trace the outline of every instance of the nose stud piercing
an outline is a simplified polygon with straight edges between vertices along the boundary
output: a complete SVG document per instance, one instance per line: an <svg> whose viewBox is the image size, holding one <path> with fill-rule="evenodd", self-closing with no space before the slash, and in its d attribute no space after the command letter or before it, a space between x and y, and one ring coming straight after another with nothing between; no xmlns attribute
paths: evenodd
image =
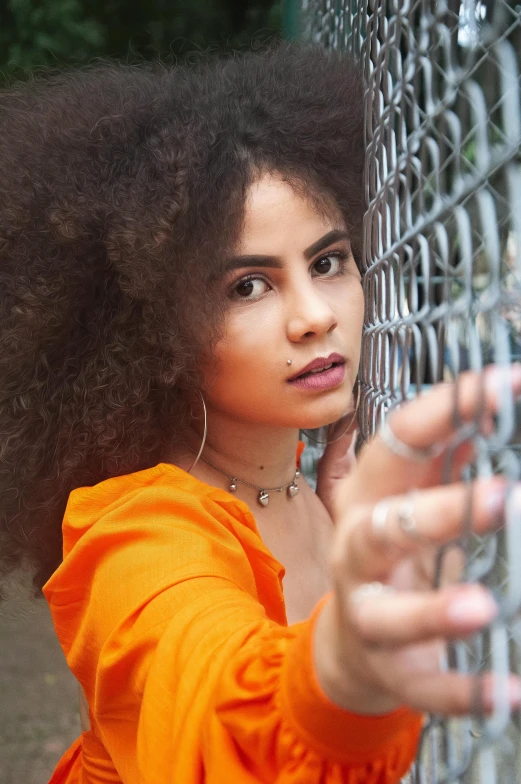
<svg viewBox="0 0 521 784"><path fill-rule="evenodd" d="M292 364L292 360L290 359L287 360L287 365L291 365Z"/></svg>

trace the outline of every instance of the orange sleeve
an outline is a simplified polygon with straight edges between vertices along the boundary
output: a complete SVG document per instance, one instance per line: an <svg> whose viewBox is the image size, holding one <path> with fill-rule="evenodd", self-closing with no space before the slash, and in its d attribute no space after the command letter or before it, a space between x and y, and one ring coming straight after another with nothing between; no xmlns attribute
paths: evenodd
<svg viewBox="0 0 521 784"><path fill-rule="evenodd" d="M287 627L270 620L256 594L260 576L254 573L246 553L226 521L226 512L210 501L176 494L173 513L172 488L150 487L139 491L96 523L77 543L61 566L61 579L44 587L70 667L84 688L89 704L93 732L105 746L124 784L205 784L270 782L395 784L404 775L414 758L422 717L406 709L377 718L353 715L334 705L321 690L314 673L311 651L312 631L324 597L308 621ZM81 619L73 629L70 622L72 614Z"/></svg>

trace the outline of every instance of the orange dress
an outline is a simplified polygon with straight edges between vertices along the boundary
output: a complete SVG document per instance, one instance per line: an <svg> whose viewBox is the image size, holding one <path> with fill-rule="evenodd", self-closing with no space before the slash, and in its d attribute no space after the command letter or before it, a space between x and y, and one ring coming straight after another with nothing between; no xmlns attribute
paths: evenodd
<svg viewBox="0 0 521 784"><path fill-rule="evenodd" d="M312 658L312 633L318 613L328 596L319 601L309 620L287 626L282 581L285 570L264 545L249 507L227 492L201 482L173 465L162 463L152 468L72 491L63 522L64 560L43 588L68 665L84 689L92 728L75 742L57 766L51 784L250 784L265 782L312 784L395 784L410 767L415 754L423 717L406 708L378 718L347 713L330 701L318 684Z"/></svg>

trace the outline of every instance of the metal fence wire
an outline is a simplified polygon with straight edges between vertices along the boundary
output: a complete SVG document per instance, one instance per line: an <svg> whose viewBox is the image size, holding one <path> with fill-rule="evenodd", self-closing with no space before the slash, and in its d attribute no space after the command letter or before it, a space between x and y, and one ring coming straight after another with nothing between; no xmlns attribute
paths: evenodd
<svg viewBox="0 0 521 784"><path fill-rule="evenodd" d="M504 366L521 357L521 122L520 99L521 5L501 0L300 0L301 35L325 46L352 50L363 62L366 78L366 204L364 256L366 307L361 375L362 395L360 423L365 439L372 435L390 409L439 380L455 380L463 369L480 369L493 362ZM502 677L510 670L521 674L521 513L512 493L507 490L504 523L498 534L481 537L471 534L472 508L469 504L464 536L455 545L464 554L464 580L478 580L492 589L502 607L500 619L484 633L448 646L442 666L476 675L476 710L474 716L450 721L431 715L425 725L417 763L407 781L413 784L488 784L521 782L521 740L519 715L511 716L501 678L497 678L492 715L480 714L479 675L487 669ZM472 438L476 457L463 470L464 481L499 473L507 478L509 489L520 477L521 457L518 404L505 384L493 431L488 437L479 436L479 422L459 428L458 439ZM453 475L450 449L445 466L446 481ZM440 573L449 548L439 553ZM453 421L458 422L457 383Z"/></svg>

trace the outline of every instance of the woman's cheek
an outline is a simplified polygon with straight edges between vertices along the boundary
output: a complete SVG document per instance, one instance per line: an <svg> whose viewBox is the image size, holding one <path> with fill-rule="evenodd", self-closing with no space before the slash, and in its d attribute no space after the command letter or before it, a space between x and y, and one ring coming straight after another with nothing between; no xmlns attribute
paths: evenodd
<svg viewBox="0 0 521 784"><path fill-rule="evenodd" d="M245 308L243 312L235 315L230 320L227 336L231 351L238 357L243 357L251 364L256 361L258 356L266 353L269 347L270 353L274 351L281 351L285 340L285 333L277 310L272 303L262 300L249 308Z"/></svg>

